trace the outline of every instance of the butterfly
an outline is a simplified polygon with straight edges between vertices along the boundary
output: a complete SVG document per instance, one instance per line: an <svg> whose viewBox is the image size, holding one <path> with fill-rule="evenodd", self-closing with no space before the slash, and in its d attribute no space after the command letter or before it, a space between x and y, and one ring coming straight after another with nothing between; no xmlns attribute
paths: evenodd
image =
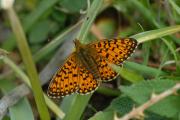
<svg viewBox="0 0 180 120"><path fill-rule="evenodd" d="M50 97L54 98L58 98L69 95L73 93L85 94L90 93L91 93L97 89L101 82L106 82L111 80L117 77L118 73L117 73L111 68L110 64L113 64L121 66L124 61L132 54L137 46L137 40L136 40L132 38L125 38L121 39L104 39L97 42L93 42L89 44L83 44L78 40L74 40L76 50L72 53L70 55L66 60L63 66L56 72L51 81L49 85L47 93Z"/></svg>

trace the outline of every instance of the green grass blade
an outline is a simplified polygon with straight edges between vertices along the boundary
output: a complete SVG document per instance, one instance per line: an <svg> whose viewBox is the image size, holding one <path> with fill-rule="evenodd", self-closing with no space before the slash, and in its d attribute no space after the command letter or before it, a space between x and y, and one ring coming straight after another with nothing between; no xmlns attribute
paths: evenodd
<svg viewBox="0 0 180 120"><path fill-rule="evenodd" d="M167 75L167 73L157 69L153 68L143 65L131 62L128 62L128 61L124 63L124 66L132 70L134 70L140 73L140 74L144 74L143 75L152 77L157 75L158 72L160 75Z"/></svg>
<svg viewBox="0 0 180 120"><path fill-rule="evenodd" d="M25 35L19 20L13 8L9 8L8 10L7 8L7 13L9 17L10 22L14 33L16 37L16 39L18 46L19 49L24 63L28 74L30 79L30 81L32 88L35 99L40 116L41 119L44 120L50 120L50 118L48 110L46 106L45 101L43 95L42 89L40 83L36 68L35 69L35 65L33 61L31 53L29 49Z"/></svg>
<svg viewBox="0 0 180 120"><path fill-rule="evenodd" d="M180 69L179 60L178 59L178 55L176 51L170 43L170 41L166 40L168 39L162 38L163 41L167 46L173 55L176 63L176 67L179 71Z"/></svg>
<svg viewBox="0 0 180 120"><path fill-rule="evenodd" d="M151 11L145 7L141 2L142 1L134 0L128 0L130 6L133 5L134 5L134 8L135 6L137 10L142 14L145 19L155 27L158 28L164 26L162 23L158 23L155 18L155 16L153 12L149 12Z"/></svg>
<svg viewBox="0 0 180 120"><path fill-rule="evenodd" d="M91 4L91 8L88 9L87 15L84 20L83 24L79 33L77 37L83 44L85 41L85 39L88 33L90 28L91 28L93 22L100 9L102 6L103 0L95 1L97 0L93 1L92 6Z"/></svg>
<svg viewBox="0 0 180 120"><path fill-rule="evenodd" d="M154 39L169 35L170 35L179 31L180 31L180 25L174 25L176 26L165 27L160 29L143 32L132 36L130 36L138 40L139 44L140 43Z"/></svg>
<svg viewBox="0 0 180 120"><path fill-rule="evenodd" d="M30 80L29 79L27 75L14 63L7 57L5 56L4 55L2 59L4 63L10 66L12 70L16 73L18 77L20 77L23 81L25 83L31 88ZM44 94L45 100L45 101L47 105L59 118L63 118L64 116L64 114L60 108L59 110L59 108L51 99L46 96L46 94Z"/></svg>
<svg viewBox="0 0 180 120"><path fill-rule="evenodd" d="M167 1L169 2L179 15L180 15L180 7L172 0Z"/></svg>
<svg viewBox="0 0 180 120"><path fill-rule="evenodd" d="M73 99L71 99L71 103L72 104L68 103L66 105L68 104L69 109L70 108L67 112L65 118L62 120L79 120L84 110L88 103L89 99L90 99L92 94L89 94L84 96L80 95L74 95L73 98L71 97L69 97ZM65 102L64 99L63 102ZM66 107L68 106L63 106Z"/></svg>

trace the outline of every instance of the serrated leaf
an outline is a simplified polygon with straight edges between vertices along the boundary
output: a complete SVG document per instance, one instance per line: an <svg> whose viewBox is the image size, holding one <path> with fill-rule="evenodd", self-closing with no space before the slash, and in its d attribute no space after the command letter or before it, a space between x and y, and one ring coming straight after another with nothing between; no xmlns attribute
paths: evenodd
<svg viewBox="0 0 180 120"><path fill-rule="evenodd" d="M115 110L115 112L119 113L117 114L121 116L122 116L128 113L132 110L135 105L136 107L136 104L133 100L126 96L122 95L123 96L120 96L116 98L112 101L110 107L108 108ZM167 120L167 118L163 117L153 113L147 112L145 113L146 115L144 119L145 120Z"/></svg>
<svg viewBox="0 0 180 120"><path fill-rule="evenodd" d="M131 110L132 110L133 106L134 105L136 104L132 101L133 100L126 96L121 96L117 98L112 101L110 107L114 109L116 112L120 113L120 115L123 115L127 113Z"/></svg>
<svg viewBox="0 0 180 120"><path fill-rule="evenodd" d="M176 84L176 82L171 80L153 80L149 81L144 81L138 84L134 84L134 85L127 87L120 86L122 87L120 88L123 93L131 98L131 99L139 104L142 104L149 100L153 92L154 93L158 94L172 87ZM177 116L177 115L180 110L180 97L178 96L174 96L172 95L162 100L154 105L148 109L149 111L153 112L162 116L171 117L171 118Z"/></svg>

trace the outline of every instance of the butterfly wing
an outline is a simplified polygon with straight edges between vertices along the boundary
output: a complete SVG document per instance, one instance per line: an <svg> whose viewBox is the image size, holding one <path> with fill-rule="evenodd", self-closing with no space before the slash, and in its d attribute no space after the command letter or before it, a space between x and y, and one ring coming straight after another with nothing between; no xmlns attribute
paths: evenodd
<svg viewBox="0 0 180 120"><path fill-rule="evenodd" d="M97 89L100 83L100 81L96 80L93 75L93 74L88 71L82 64L79 68L79 88L77 92L81 94L86 94L91 93Z"/></svg>
<svg viewBox="0 0 180 120"><path fill-rule="evenodd" d="M78 89L78 66L76 60L75 55L73 52L68 58L64 64L57 72L53 77L48 88L47 94L49 94L47 95L53 98L59 98L73 93L77 91Z"/></svg>
<svg viewBox="0 0 180 120"><path fill-rule="evenodd" d="M80 61L77 61L75 53L74 54L73 52L64 64L57 72L53 77L48 88L48 93L47 91L48 96L52 97L53 98L59 98L64 96L69 95L76 92L81 94L85 94L93 92L99 85L99 81L95 80L94 76L84 67L79 65L81 63L77 63Z"/></svg>
<svg viewBox="0 0 180 120"><path fill-rule="evenodd" d="M116 64L117 65L121 65L123 62L124 61L133 53L137 45L137 40L136 40L132 38L125 38L123 39L118 39L104 40L100 40L100 41L89 44L88 46L96 50L99 55L103 57L110 63Z"/></svg>
<svg viewBox="0 0 180 120"><path fill-rule="evenodd" d="M98 57L100 58L95 60L97 60L98 68L100 75L102 81L105 82L110 81L114 79L118 76L118 72L117 74L110 66L109 64L108 66L108 62L103 58Z"/></svg>

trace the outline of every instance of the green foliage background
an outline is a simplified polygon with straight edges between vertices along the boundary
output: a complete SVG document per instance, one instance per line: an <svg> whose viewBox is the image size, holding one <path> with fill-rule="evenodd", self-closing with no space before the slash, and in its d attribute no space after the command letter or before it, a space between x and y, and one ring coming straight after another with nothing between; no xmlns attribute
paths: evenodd
<svg viewBox="0 0 180 120"><path fill-rule="evenodd" d="M75 94L55 101L56 105L49 99L45 97L46 104L50 108L49 113L55 113L50 116L53 119L77 120L81 119L100 120L108 120L113 119L116 114L119 117L129 112L134 106L138 106L150 99L152 93L158 94L174 86L175 84L180 82L180 31L180 1L176 0L166 0L162 1L150 0L90 0L91 5L88 9L86 0L40 0L17 0L13 6L25 34L29 49L32 54L33 61L36 66L43 89L46 93L48 82L58 66L62 65L64 60L73 50L73 41L76 37L84 44L89 43L100 38L95 32L106 38L123 37L133 37L140 43L135 52L127 62L125 62L122 68L115 66L115 70L121 75L116 80L101 85L95 93L84 96ZM23 83L29 84L29 76L25 74L28 70L24 68L24 64L21 57L17 44L17 35L11 29L10 21L13 21L7 14L4 10L1 10L0 17L0 48L5 50L11 53L6 56L1 57L0 66L0 83L1 97L7 95ZM172 95L162 100L145 111L145 120L176 120L180 119L180 95ZM40 116L35 103L32 93L17 101L18 103L8 108L8 114L2 119L7 120L25 120L39 119ZM80 11L85 11L87 14L81 14ZM90 28L94 25L97 31Z"/></svg>

